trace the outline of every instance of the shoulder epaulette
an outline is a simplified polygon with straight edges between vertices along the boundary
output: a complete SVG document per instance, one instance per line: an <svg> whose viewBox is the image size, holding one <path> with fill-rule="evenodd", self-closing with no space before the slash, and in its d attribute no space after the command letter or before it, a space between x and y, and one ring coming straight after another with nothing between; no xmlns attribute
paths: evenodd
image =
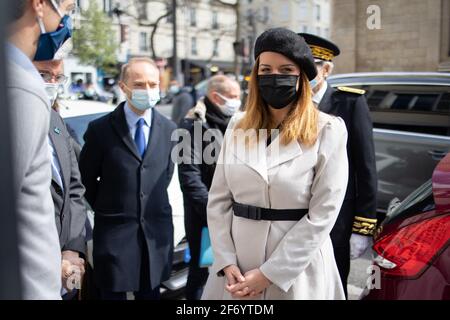
<svg viewBox="0 0 450 320"><path fill-rule="evenodd" d="M363 95L361 94L365 94L366 91L361 89L354 88L341 86L336 88L340 91L353 93Z"/></svg>

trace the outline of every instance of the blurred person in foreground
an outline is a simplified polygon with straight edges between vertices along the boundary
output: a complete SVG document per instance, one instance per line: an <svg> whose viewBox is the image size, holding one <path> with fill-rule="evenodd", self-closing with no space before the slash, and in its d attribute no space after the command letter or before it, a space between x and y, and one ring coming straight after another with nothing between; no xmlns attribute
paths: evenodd
<svg viewBox="0 0 450 320"><path fill-rule="evenodd" d="M75 0L17 0L9 2L13 15L12 21L9 25L7 46L7 62L9 77L7 88L9 96L12 130L12 154L14 162L13 175L14 182L13 187L17 209L17 223L22 295L23 299L61 299L61 253L55 219L55 213L50 190L51 176L51 160L48 140L50 117L50 102L45 91L43 80L32 63L33 60L46 60L53 59L59 54L67 53L70 48L70 40L72 28L70 15L75 8Z"/></svg>

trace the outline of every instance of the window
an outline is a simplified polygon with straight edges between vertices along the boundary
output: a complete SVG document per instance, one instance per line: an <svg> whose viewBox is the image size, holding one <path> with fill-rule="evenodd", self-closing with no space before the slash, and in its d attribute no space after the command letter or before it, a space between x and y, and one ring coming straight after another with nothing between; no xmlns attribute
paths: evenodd
<svg viewBox="0 0 450 320"><path fill-rule="evenodd" d="M251 36L250 35L247 39L248 43L247 42L248 48L250 48L251 51L254 46L254 43L255 41L253 37Z"/></svg>
<svg viewBox="0 0 450 320"><path fill-rule="evenodd" d="M168 23L173 23L173 14L171 14L167 16L166 21ZM166 12L172 11L172 8L170 3L166 3Z"/></svg>
<svg viewBox="0 0 450 320"><path fill-rule="evenodd" d="M387 218L388 223L398 217L404 217L410 214L415 214L419 212L424 213L434 209L435 205L432 190L432 182L433 181L429 180L409 195L406 199L401 202L399 206L392 210Z"/></svg>
<svg viewBox="0 0 450 320"><path fill-rule="evenodd" d="M112 5L111 0L103 0L103 11L106 13L110 13L110 12L112 9Z"/></svg>
<svg viewBox="0 0 450 320"><path fill-rule="evenodd" d="M266 6L264 7L263 8L263 22L265 23L269 22L270 18L269 8Z"/></svg>
<svg viewBox="0 0 450 320"><path fill-rule="evenodd" d="M254 22L254 17L253 13L251 9L247 9L247 14L248 24L249 26L253 26Z"/></svg>
<svg viewBox="0 0 450 320"><path fill-rule="evenodd" d="M195 27L197 26L196 15L196 10L195 8L191 8L190 11L190 26Z"/></svg>
<svg viewBox="0 0 450 320"><path fill-rule="evenodd" d="M280 11L281 13L281 20L283 21L287 21L289 19L290 15L289 4L285 3L283 3Z"/></svg>
<svg viewBox="0 0 450 320"><path fill-rule="evenodd" d="M219 55L219 41L221 40L217 39L214 39L213 46L213 56L216 57Z"/></svg>
<svg viewBox="0 0 450 320"><path fill-rule="evenodd" d="M444 93L441 97L441 98L436 108L437 111L445 112L450 113L449 111L450 109L450 93Z"/></svg>
<svg viewBox="0 0 450 320"><path fill-rule="evenodd" d="M219 28L218 21L218 13L217 11L213 11L212 16L212 27L213 29L217 29Z"/></svg>
<svg viewBox="0 0 450 320"><path fill-rule="evenodd" d="M372 116L374 127L378 128L407 131L431 134L446 135L450 134L449 124L450 118L450 87L446 86L432 85L383 85L381 84L368 86L361 88L366 90L367 100ZM352 87L357 86L348 85Z"/></svg>
<svg viewBox="0 0 450 320"><path fill-rule="evenodd" d="M198 54L197 49L197 39L196 37L192 37L191 40L191 53L192 55L196 55Z"/></svg>
<svg viewBox="0 0 450 320"><path fill-rule="evenodd" d="M148 20L147 11L147 2L143 2L139 1L140 2L136 2L136 6L139 18L139 19L144 20Z"/></svg>
<svg viewBox="0 0 450 320"><path fill-rule="evenodd" d="M311 12L309 4L303 1L299 4L298 20L303 22L308 21L310 20Z"/></svg>
<svg viewBox="0 0 450 320"><path fill-rule="evenodd" d="M145 52L149 50L149 45L148 36L147 32L140 32L139 41L139 45L140 51L144 51Z"/></svg>
<svg viewBox="0 0 450 320"><path fill-rule="evenodd" d="M442 112L450 115L450 88L446 87L432 86L423 86L405 85L381 86L383 85L375 86L375 85L368 89L368 97L367 99L370 109L374 111L394 111L417 112L425 112L429 113L436 112Z"/></svg>
<svg viewBox="0 0 450 320"><path fill-rule="evenodd" d="M78 142L83 146L84 144L84 135L87 129L90 122L95 120L107 114L106 112L104 113L89 114L87 115L72 117L63 119L70 127L74 132Z"/></svg>
<svg viewBox="0 0 450 320"><path fill-rule="evenodd" d="M380 105L380 104L387 95L390 92L386 91L374 90L369 96L367 100L368 104L369 105L371 109L373 109Z"/></svg>
<svg viewBox="0 0 450 320"><path fill-rule="evenodd" d="M315 5L316 17L317 21L320 21L321 19L321 9L320 5Z"/></svg>

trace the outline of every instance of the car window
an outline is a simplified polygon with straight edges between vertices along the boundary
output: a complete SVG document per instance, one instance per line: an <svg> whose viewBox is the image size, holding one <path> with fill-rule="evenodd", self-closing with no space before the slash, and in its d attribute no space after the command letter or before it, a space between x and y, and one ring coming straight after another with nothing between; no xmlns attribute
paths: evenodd
<svg viewBox="0 0 450 320"><path fill-rule="evenodd" d="M450 87L445 86L441 86L395 85L371 85L362 87L367 91L367 99L370 109L374 111L379 110L394 110L431 112L435 112L450 115Z"/></svg>
<svg viewBox="0 0 450 320"><path fill-rule="evenodd" d="M402 201L400 205L391 211L386 218L386 222L391 221L399 217L403 217L410 214L414 214L426 212L434 209L435 207L434 199L432 191L432 183L431 179L425 183L413 192L406 198Z"/></svg>
<svg viewBox="0 0 450 320"><path fill-rule="evenodd" d="M105 113L101 113L85 115L81 116L71 117L65 118L64 120L70 130L72 130L75 135L77 142L79 142L83 147L84 143L84 134L87 129L88 125L91 121L95 120L107 114L106 111Z"/></svg>
<svg viewBox="0 0 450 320"><path fill-rule="evenodd" d="M434 86L377 84L360 86L359 88L366 90L367 101L375 128L398 130L422 133L442 135L450 135L450 86Z"/></svg>
<svg viewBox="0 0 450 320"><path fill-rule="evenodd" d="M439 102L437 105L436 110L442 111L445 112L446 110L448 111L450 107L450 93L444 93L441 97Z"/></svg>
<svg viewBox="0 0 450 320"><path fill-rule="evenodd" d="M370 96L366 91L367 101L369 108L374 108L370 106L379 106L383 100L389 93L389 91L381 90L374 90L370 92Z"/></svg>

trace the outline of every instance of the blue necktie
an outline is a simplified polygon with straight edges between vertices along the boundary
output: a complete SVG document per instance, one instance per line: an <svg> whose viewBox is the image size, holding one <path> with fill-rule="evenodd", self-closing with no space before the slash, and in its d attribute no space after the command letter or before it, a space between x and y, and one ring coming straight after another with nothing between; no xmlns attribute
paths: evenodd
<svg viewBox="0 0 450 320"><path fill-rule="evenodd" d="M134 138L135 143L137 147L139 154L140 154L142 158L146 150L145 136L144 134L143 127L146 121L142 118L140 118L136 124L136 130Z"/></svg>

